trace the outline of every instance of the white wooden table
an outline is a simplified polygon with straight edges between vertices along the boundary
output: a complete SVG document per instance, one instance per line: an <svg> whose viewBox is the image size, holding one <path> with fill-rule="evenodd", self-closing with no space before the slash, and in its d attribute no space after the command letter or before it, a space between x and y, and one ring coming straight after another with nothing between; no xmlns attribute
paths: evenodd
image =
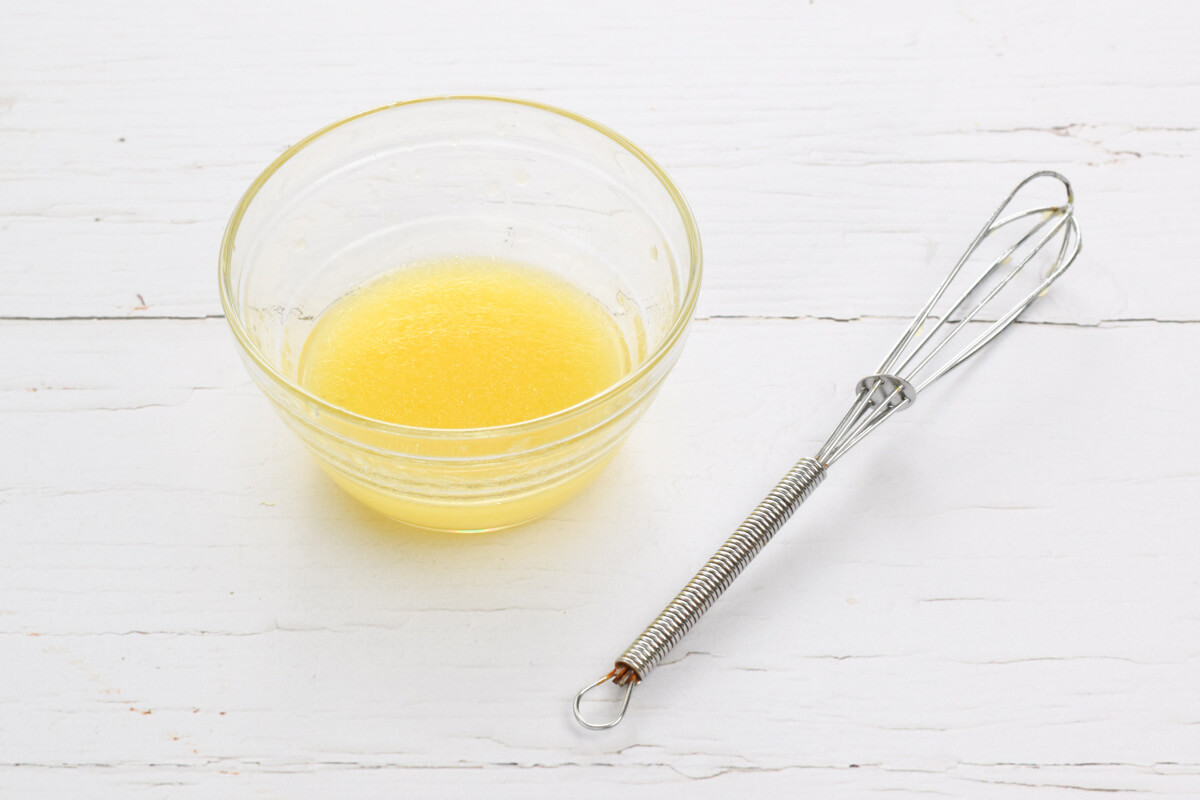
<svg viewBox="0 0 1200 800"><path fill-rule="evenodd" d="M31 3L3 0L0 20L0 796L18 798L908 796L1077 798L1093 792L1185 798L1200 795L1200 474L1197 464L1200 328L1196 209L1200 174L1200 6L1189 3L606 2L414 3ZM334 119L395 100L458 91L522 96L566 107L614 126L660 159L691 201L704 233L707 283L684 359L613 466L590 491L548 519L507 534L462 538L400 532L333 489L273 414L241 369L216 300L216 250L227 215L254 175L291 142ZM1008 186L1038 167L1059 168L1075 181L1086 244L1081 260L1025 325L859 448L638 693L628 721L608 733L586 733L570 719L570 696L610 662L796 458L813 452L899 330Z"/></svg>

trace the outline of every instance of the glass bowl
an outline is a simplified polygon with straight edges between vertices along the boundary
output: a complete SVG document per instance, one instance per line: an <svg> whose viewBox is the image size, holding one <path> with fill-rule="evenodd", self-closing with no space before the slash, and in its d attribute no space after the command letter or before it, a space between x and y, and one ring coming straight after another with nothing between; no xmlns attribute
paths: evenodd
<svg viewBox="0 0 1200 800"><path fill-rule="evenodd" d="M588 484L607 464L678 358L693 312L701 280L701 249L696 225L683 197L660 167L619 134L574 114L540 104L503 98L463 96L422 99L378 108L328 126L290 148L256 179L234 210L220 250L219 281L222 305L248 371L282 417L339 485L368 506L411 526L462 532L492 530L522 523L552 510ZM489 428L443 429L410 427L364 417L320 399L298 384L298 359L307 337L322 312L355 288L403 265L447 257L481 257L528 264L558 275L602 303L620 329L632 367L621 380L581 403L537 419Z"/></svg>

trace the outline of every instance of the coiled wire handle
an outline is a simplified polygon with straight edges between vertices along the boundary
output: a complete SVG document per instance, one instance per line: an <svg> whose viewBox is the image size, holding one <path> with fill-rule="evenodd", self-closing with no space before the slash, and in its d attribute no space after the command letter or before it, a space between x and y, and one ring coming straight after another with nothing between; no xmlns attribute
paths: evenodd
<svg viewBox="0 0 1200 800"><path fill-rule="evenodd" d="M574 716L582 726L597 730L613 727L621 720L628 706L633 686L640 682L680 640L730 585L823 480L826 474L826 467L814 458L803 458L791 469L648 627L638 636L617 661L613 670L578 693L573 704ZM586 719L582 713L581 702L587 693L609 681L625 688L620 710L615 718L600 723Z"/></svg>
<svg viewBox="0 0 1200 800"><path fill-rule="evenodd" d="M631 644L616 662L633 670L643 680L649 673L732 583L825 477L825 467L814 459L805 457L789 471L644 632Z"/></svg>

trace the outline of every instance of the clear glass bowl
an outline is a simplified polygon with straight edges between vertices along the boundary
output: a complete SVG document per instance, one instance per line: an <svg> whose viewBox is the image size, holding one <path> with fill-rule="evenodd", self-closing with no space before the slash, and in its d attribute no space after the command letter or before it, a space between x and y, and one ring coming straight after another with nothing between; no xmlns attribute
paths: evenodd
<svg viewBox="0 0 1200 800"><path fill-rule="evenodd" d="M515 525L546 513L579 491L605 466L678 358L697 298L701 275L701 249L696 225L683 197L660 167L621 135L569 112L534 103L491 97L440 97L395 104L360 114L329 126L296 144L265 170L239 202L227 228L220 253L219 280L223 307L249 372L282 416L338 484L370 507L406 524L441 530L482 531ZM553 272L599 300L616 320L628 347L632 369L622 380L575 406L533 420L490 428L434 429L403 426L364 417L322 400L297 384L298 358L315 321L326 308L360 285L408 263L453 256L481 256L526 263Z"/></svg>

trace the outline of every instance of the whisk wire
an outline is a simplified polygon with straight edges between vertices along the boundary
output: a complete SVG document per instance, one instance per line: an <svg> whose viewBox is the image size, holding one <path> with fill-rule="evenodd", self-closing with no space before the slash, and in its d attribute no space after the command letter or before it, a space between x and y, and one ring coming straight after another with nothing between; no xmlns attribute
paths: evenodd
<svg viewBox="0 0 1200 800"><path fill-rule="evenodd" d="M960 327L974 320L982 310L1043 247L1064 231L1064 240L1050 270L1040 283L1004 314L994 321L978 336L959 352L917 385L917 391L922 390L960 365L976 353L1012 324L1034 301L1038 299L1074 260L1081 244L1077 226L1069 211L1056 210L1056 214L1061 215L1058 222L1047 232L1033 249L1021 259L1005 278L966 316L958 323ZM913 372L919 372L932 357L932 353L922 361ZM936 348L940 350L951 337L946 337Z"/></svg>
<svg viewBox="0 0 1200 800"><path fill-rule="evenodd" d="M816 457L828 467L896 412L910 405L920 392L964 362L1008 327L1072 263L1080 248L1080 237L1073 216L1073 192L1065 178L1056 173L1045 171L1031 175L1017 185L998 206L893 347L875 375L860 382L856 399ZM983 317L985 310L1048 245L1061 235L1062 242L1047 275L1035 289L995 320L956 354L935 367L931 367L963 330ZM943 313L934 312L987 239L1013 223L1033 217L1041 218L987 265ZM1051 178L1063 184L1068 199L1061 205L1040 206L1003 216L1023 188L1038 178Z"/></svg>
<svg viewBox="0 0 1200 800"><path fill-rule="evenodd" d="M856 416L848 430L849 434L829 442L823 450L826 454L826 458L817 457L827 466L831 465L871 432L894 414L911 404L916 397L910 385L892 376L872 376L876 379L875 388L867 390L867 406ZM900 382L879 401L873 400L873 391L886 390L886 384L888 380Z"/></svg>
<svg viewBox="0 0 1200 800"><path fill-rule="evenodd" d="M1019 182L995 210L885 359L878 373L900 375L913 382L918 392L946 374L976 352L1025 309L1073 260L1079 245L1078 231L1073 219L1073 191L1065 177L1050 171L1040 171ZM1046 245L1065 231L1063 241L1046 282L1028 299L1018 304L1001 318L1005 324L990 329L927 377L919 380L918 375L964 326L975 319ZM924 329L939 302L986 239L1013 223L1032 216L1042 216L1040 220L991 262L978 278L971 283L949 310L939 316L936 324L922 335ZM1062 184L1067 196L1064 205L1042 206L1001 217L1024 188L1039 178L1051 178ZM1057 220L1026 253L1014 260L1013 255L1041 233L1052 220ZM965 315L957 316L979 290L987 285L988 291ZM989 285L989 280L1006 264L1014 265L1001 279ZM943 337L937 337L947 326L953 326Z"/></svg>
<svg viewBox="0 0 1200 800"><path fill-rule="evenodd" d="M987 271L966 291L955 305L947 312L917 349L911 354L898 371L915 376L931 362L965 325L975 320L994 298L1000 294L1049 241L1058 235L1068 218L1064 216L1038 242L1033 248L1015 263L1011 261L1013 253L1045 226L1054 215L1048 213L1046 218L994 261ZM1018 304L998 321L976 340L918 385L924 388L948 372L971 355L1023 311L1041 291L1040 286L1026 300ZM956 319L956 314L999 268L1009 263L1014 264L967 313ZM934 341L937 332L947 325L955 326L942 338L909 370L909 363L920 354L926 343Z"/></svg>

